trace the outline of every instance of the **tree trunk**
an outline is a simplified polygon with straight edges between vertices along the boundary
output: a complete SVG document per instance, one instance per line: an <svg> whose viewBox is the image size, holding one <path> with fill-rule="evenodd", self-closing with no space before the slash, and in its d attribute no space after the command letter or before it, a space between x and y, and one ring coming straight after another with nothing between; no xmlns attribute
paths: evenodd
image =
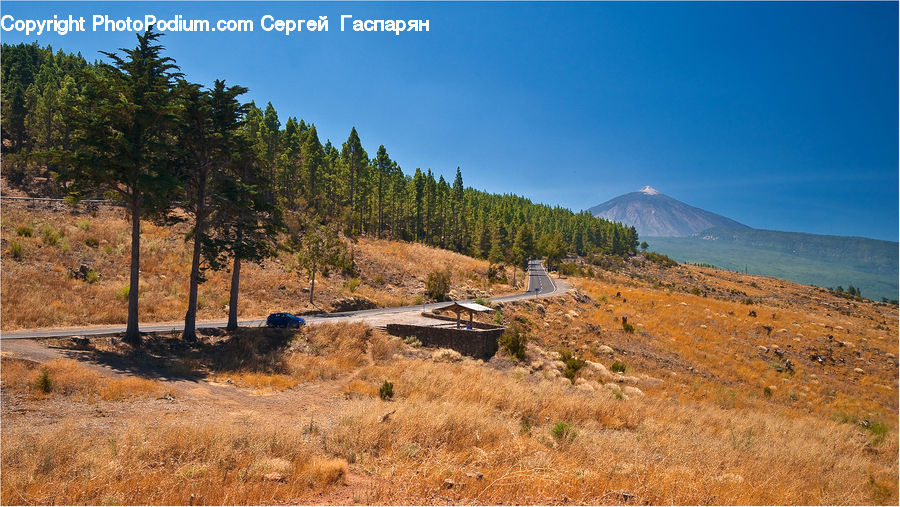
<svg viewBox="0 0 900 507"><path fill-rule="evenodd" d="M513 262L513 266L514 270L513 275L512 287L515 288L516 286L516 272L517 266L515 262Z"/></svg>
<svg viewBox="0 0 900 507"><path fill-rule="evenodd" d="M239 256L235 256L233 264L231 286L230 290L229 309L228 321L226 329L229 331L233 331L238 328L237 317L237 310L239 290L240 276L241 260Z"/></svg>
<svg viewBox="0 0 900 507"><path fill-rule="evenodd" d="M194 232L194 241L192 257L191 271L189 281L189 297L188 308L185 317L185 324L182 339L189 342L194 342L197 340L196 331L196 321L198 289L200 274L200 261L202 245L202 238L205 233L206 219L205 215L206 211L205 202L205 184L201 183L198 192L198 197L196 213L196 220ZM203 181L205 182L206 175L202 174Z"/></svg>
<svg viewBox="0 0 900 507"><path fill-rule="evenodd" d="M132 198L131 208L132 228L131 255L128 312L126 331L124 341L132 345L136 346L141 344L141 339L138 322L139 271L140 269L140 214L139 195Z"/></svg>
<svg viewBox="0 0 900 507"><path fill-rule="evenodd" d="M198 292L199 269L201 249L200 232L195 229L194 238L194 244L192 258L191 271L189 281L189 297L188 308L185 317L185 324L182 339L186 341L193 342L197 340L196 331L196 315Z"/></svg>
<svg viewBox="0 0 900 507"><path fill-rule="evenodd" d="M309 300L310 304L314 306L313 298L314 294L315 282L315 272L313 272L311 278L310 298Z"/></svg>

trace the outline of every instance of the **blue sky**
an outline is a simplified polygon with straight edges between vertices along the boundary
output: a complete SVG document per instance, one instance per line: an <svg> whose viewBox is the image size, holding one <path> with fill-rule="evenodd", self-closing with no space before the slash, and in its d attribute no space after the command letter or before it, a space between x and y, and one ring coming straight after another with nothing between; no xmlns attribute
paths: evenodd
<svg viewBox="0 0 900 507"><path fill-rule="evenodd" d="M254 19L255 33L170 33L161 39L189 79L209 85L216 77L251 88L248 98L274 104L283 121L291 114L316 124L321 138L341 144L355 125L370 155L382 143L408 173L419 167L449 176L461 165L466 185L495 192L512 192L546 203L582 210L647 184L686 202L760 228L898 240L898 3L346 3L24 3L5 1L1 12L18 18L75 15L141 16ZM89 32L30 36L5 31L2 42L34 41L99 59L98 50L134 45L134 33ZM340 14L377 19L430 19L429 33L358 33L339 30ZM280 35L259 29L259 18L266 13L285 18L305 19L328 15L330 32Z"/></svg>

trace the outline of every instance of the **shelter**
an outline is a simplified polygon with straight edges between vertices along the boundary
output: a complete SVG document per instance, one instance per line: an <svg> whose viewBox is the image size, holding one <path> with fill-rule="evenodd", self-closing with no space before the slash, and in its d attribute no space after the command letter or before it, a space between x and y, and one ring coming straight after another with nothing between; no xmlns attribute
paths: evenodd
<svg viewBox="0 0 900 507"><path fill-rule="evenodd" d="M491 313L495 310L486 306L470 302L454 302L445 306L436 308L437 311L451 311L455 313L457 317L456 322L456 327L458 330L461 326L461 314L467 312L469 316L469 322L467 328L472 330L473 317L474 313Z"/></svg>

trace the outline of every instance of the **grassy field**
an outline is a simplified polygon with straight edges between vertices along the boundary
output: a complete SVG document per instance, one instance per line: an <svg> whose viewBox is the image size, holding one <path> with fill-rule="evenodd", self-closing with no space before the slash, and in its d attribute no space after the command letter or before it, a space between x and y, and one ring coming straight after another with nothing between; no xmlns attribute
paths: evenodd
<svg viewBox="0 0 900 507"><path fill-rule="evenodd" d="M96 214L70 213L64 208L30 209L18 203L4 203L0 241L2 245L2 284L0 294L3 310L2 329L6 331L26 328L125 323L126 319L130 241L130 227L119 208L101 208ZM296 261L287 251L261 265L247 264L242 268L239 318L261 318L274 311L307 312L332 309L337 300L353 297L365 298L381 308L421 303L427 274L451 266L454 290L449 296L461 299L517 292L518 288L502 283L487 283L488 263L448 251L415 244L363 238L352 246L360 275L353 278L336 274L316 280L315 305L309 305L309 281L295 269ZM142 231L140 316L141 322L164 322L182 319L186 310L191 246L185 242L186 226L171 228L144 223ZM207 281L199 287L198 319L226 319L230 272L207 272ZM72 276L83 264L87 270L87 280Z"/></svg>
<svg viewBox="0 0 900 507"><path fill-rule="evenodd" d="M196 347L186 347L174 334L151 337L136 351L115 338L94 339L85 351L68 340L23 344L15 355L4 343L1 372L0 501L4 504L244 504L248 503L379 504L898 504L898 307L839 297L826 291L781 280L693 266L665 268L637 258L584 277L569 277L570 292L562 297L500 305L503 322L516 325L529 336L521 361L504 349L488 362L465 358L452 351L427 349L359 323L322 324L297 331L246 329L237 333L203 336ZM411 267L417 257L392 244L378 245L386 285ZM455 273L479 269L476 261L460 258Z"/></svg>

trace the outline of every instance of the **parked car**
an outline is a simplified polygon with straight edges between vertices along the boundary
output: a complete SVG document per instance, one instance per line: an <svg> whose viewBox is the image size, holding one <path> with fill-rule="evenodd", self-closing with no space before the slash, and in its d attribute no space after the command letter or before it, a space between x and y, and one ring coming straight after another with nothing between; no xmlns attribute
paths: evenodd
<svg viewBox="0 0 900 507"><path fill-rule="evenodd" d="M275 327L296 328L305 325L305 320L302 318L286 312L278 312L270 314L267 318L266 323L266 327Z"/></svg>

